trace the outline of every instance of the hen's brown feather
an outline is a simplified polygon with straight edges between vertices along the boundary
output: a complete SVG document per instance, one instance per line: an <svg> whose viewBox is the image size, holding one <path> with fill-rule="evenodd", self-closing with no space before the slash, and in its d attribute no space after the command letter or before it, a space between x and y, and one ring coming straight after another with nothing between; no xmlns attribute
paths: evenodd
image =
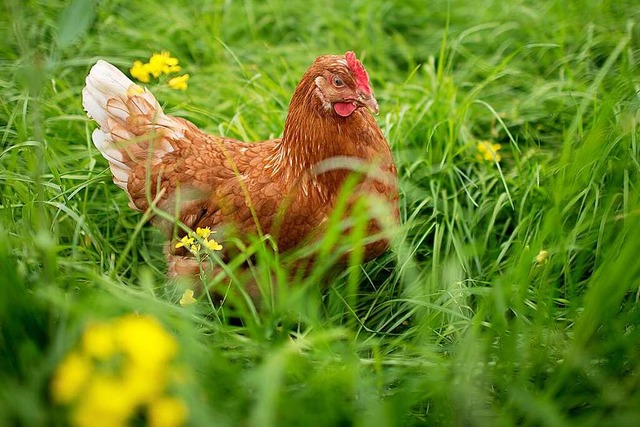
<svg viewBox="0 0 640 427"><path fill-rule="evenodd" d="M372 115L365 108L358 108L349 117L341 117L330 109L315 83L315 79L327 72L341 72L349 78L348 68L343 56L324 56L317 59L302 78L293 95L282 138L256 143L249 143L206 134L188 121L164 114L153 97L122 76L117 76L126 93L121 90L105 95L106 120L95 119L102 125L93 139L110 162L116 184L125 185L133 207L142 211L148 210L153 201L159 209L174 215L190 228L207 227L214 229L232 226L241 236L252 233L267 233L275 237L280 251L286 251L322 234L322 228L333 209L346 178L359 168L360 177L348 203L351 208L362 196L379 198L389 207L389 223L396 224L398 219L397 173L388 144ZM88 77L85 97L101 100L100 74L92 72ZM370 259L385 251L389 243L381 238L365 247L365 258ZM366 232L372 234L379 232L384 226L372 219ZM172 227L156 217L154 221L171 237ZM102 111L94 111L84 102L89 114L102 117ZM172 256L187 256L183 249L170 251ZM352 75L347 84L360 84ZM174 266L175 273L181 270L180 266Z"/></svg>

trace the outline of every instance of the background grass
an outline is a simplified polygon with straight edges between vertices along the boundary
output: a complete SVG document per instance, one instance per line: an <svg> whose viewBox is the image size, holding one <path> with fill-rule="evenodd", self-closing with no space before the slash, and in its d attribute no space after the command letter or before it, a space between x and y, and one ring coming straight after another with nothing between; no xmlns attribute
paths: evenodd
<svg viewBox="0 0 640 427"><path fill-rule="evenodd" d="M135 1L69 2L4 0L0 13L0 260L0 425L38 425L62 422L66 415L50 402L49 383L52 372L88 322L132 311L155 315L179 338L182 359L193 370L195 379L184 391L193 425L631 425L640 418L640 311L640 203L638 199L640 96L640 11L633 1L330 1ZM93 125L82 112L80 92L89 67L101 57L125 68L159 50L169 50L192 76L187 92L153 88L168 112L184 117L215 133L254 141L280 135L293 87L316 55L356 50L368 69L382 110L378 120L392 147L400 173L402 226L391 252L363 266L354 265L339 275L314 274L267 304L264 310L212 306L207 300L185 309L176 304L181 292L165 282L161 235L127 207L126 195L112 184L105 162L89 140ZM260 284L282 271L268 244L259 240L247 250L256 256L254 275ZM476 160L476 144L480 139L502 144L500 164ZM540 250L549 251L547 263L534 262ZM330 280L331 288L321 292L318 285Z"/></svg>

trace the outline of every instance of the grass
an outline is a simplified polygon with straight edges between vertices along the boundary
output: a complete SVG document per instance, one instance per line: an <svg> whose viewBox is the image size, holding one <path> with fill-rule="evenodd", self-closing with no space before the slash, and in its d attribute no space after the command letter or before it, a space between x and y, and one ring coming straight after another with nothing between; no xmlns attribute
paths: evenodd
<svg viewBox="0 0 640 427"><path fill-rule="evenodd" d="M640 13L632 1L460 2L435 1L337 2L268 1L136 2L59 2L7 0L2 4L0 63L0 425L46 425L64 423L69 412L51 401L50 382L55 370L90 322L135 312L154 316L179 340L179 360L193 373L177 393L188 403L191 425L630 425L640 418L640 271L639 128L640 124ZM101 57L127 70L133 61L169 49L192 77L187 92L153 89L168 111L215 133L254 140L280 135L293 87L316 55L356 50L367 66L381 107L379 122L392 147L400 175L402 224L391 251L375 261L328 274L331 258L258 311L249 304L215 306L205 299L185 309L177 304L182 292L165 279L161 235L127 206L126 196L112 182L105 162L89 140L93 125L81 109L80 92L89 67ZM235 287L244 283L237 266L252 253L256 260L252 273L260 286L267 287L272 274L283 274L278 257L263 238L246 247L226 268ZM501 162L480 161L476 157L478 140L501 144ZM333 237L353 246L360 245L334 231ZM541 250L549 252L546 262L535 262Z"/></svg>

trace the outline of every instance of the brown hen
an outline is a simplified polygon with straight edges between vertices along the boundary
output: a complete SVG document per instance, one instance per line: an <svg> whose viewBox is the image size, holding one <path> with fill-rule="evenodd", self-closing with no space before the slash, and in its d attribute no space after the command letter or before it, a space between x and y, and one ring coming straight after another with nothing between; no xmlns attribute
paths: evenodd
<svg viewBox="0 0 640 427"><path fill-rule="evenodd" d="M131 208L145 212L153 204L155 208L167 212L193 230L198 227L237 232L242 237L251 234L270 234L277 243L279 251L286 251L321 236L347 177L356 170L359 174L357 183L349 198L347 211L361 197L380 199L387 208L385 221L373 215L366 230L369 235L378 235L383 223L398 224L398 204L397 174L388 143L370 111L377 114L378 108L366 71L352 51L342 55L326 55L318 57L302 77L291 99L282 138L252 143L207 134L188 121L165 114L152 94L134 83L112 65L101 60L91 68L83 92L83 107L99 126L93 133L94 144L108 161L115 183L128 193ZM184 248L177 249L171 243L167 252L169 272L172 276L197 272L199 265ZM365 245L365 260L378 256L388 248L388 239L378 238ZM157 215L152 220L171 240L174 226ZM179 229L178 238L185 234Z"/></svg>

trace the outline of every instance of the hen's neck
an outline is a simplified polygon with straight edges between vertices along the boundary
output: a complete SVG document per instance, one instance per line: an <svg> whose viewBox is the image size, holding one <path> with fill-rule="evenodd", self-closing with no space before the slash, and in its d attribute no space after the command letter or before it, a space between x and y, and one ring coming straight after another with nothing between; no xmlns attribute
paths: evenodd
<svg viewBox="0 0 640 427"><path fill-rule="evenodd" d="M290 182L308 183L319 191L334 190L352 170L344 167L345 158L357 158L370 162L371 153L379 152L378 144L386 145L385 139L371 114L367 110L359 109L348 117L340 117L330 109L326 109L316 92L316 86L312 79L303 79L293 95L286 120L282 139L275 149L272 166L273 173L281 174ZM338 163L342 162L343 166L327 164L333 158Z"/></svg>

